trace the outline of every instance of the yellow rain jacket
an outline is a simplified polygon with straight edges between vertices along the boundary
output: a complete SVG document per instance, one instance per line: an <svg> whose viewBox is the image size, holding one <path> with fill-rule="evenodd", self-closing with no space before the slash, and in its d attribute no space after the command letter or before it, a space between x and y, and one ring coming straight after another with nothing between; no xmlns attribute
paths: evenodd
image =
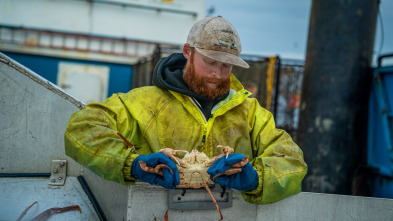
<svg viewBox="0 0 393 221"><path fill-rule="evenodd" d="M134 89L127 93L118 93L101 103L92 102L79 111L72 115L65 132L65 146L66 154L101 177L123 184L134 184L135 179L130 176L131 168L133 162L139 154L148 154L157 152L163 148L180 149L190 151L194 149L205 153L210 157L220 154L222 150L216 147L220 144L234 148L235 152L248 156L251 163L259 176L259 185L256 190L242 193L246 201L257 204L263 204L276 202L301 191L301 183L307 171L307 166L303 159L303 153L286 132L276 128L272 114L260 106L256 98L247 98L251 93L245 90L237 79L231 74L231 92L227 99L223 100L213 108L212 115L207 121L190 97L170 90L164 90L155 86L151 86ZM127 146L116 133L119 132L135 146L135 151Z"/></svg>

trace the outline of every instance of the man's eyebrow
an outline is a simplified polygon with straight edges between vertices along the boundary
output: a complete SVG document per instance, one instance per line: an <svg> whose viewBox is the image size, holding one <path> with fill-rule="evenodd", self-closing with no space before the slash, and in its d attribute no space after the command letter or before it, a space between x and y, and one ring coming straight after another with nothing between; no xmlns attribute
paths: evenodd
<svg viewBox="0 0 393 221"><path fill-rule="evenodd" d="M210 62L214 62L217 61L206 56L203 56L203 59L206 61Z"/></svg>

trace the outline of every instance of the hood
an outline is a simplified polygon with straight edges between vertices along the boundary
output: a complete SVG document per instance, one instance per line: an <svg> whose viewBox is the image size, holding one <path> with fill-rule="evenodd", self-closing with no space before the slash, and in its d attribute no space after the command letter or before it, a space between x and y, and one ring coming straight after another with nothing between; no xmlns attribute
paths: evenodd
<svg viewBox="0 0 393 221"><path fill-rule="evenodd" d="M189 90L186 84L183 79L183 70L186 64L187 60L182 53L173 53L169 57L163 58L158 62L153 72L153 85L154 85L162 89L175 91L185 95L192 96L197 95Z"/></svg>

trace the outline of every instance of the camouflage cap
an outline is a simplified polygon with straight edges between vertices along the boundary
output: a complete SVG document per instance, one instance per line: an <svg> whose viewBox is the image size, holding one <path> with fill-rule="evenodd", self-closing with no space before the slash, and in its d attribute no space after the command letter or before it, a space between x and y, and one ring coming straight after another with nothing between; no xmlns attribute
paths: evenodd
<svg viewBox="0 0 393 221"><path fill-rule="evenodd" d="M244 60L239 57L241 50L241 44L239 36L235 28L226 20L220 16L214 16L212 17L208 17L201 20L194 24L190 31L187 39L187 43L192 47L196 48L197 51L203 55L212 59L222 62L227 63L244 68L249 68L249 66Z"/></svg>

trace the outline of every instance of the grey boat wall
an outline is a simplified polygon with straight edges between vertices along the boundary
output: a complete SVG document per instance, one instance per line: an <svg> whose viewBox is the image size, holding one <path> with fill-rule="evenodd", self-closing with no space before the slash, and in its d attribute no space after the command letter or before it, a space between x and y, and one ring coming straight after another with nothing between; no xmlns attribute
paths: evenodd
<svg viewBox="0 0 393 221"><path fill-rule="evenodd" d="M82 213L74 210L59 214L54 214L47 220L164 220L164 215L167 210L169 220L218 220L219 216L205 191L180 193L175 191L169 191L160 187L137 182L134 186L121 185L111 181L104 180L65 155L64 146L64 131L71 114L82 108L85 104L15 61L0 52L0 174L0 220L16 220L26 207L37 201L38 203L27 212L23 220L29 220L40 213L49 208L76 205L81 207ZM231 204L221 210L225 220L393 220L393 200L387 199L303 192L273 204L265 205L256 205L245 202L239 191L232 191L227 193L224 198L220 198L220 190L213 192L219 201L227 201ZM52 160L66 160L65 184L57 186L49 185L52 178L32 176L36 174L52 174ZM92 202L79 181L80 176L84 178L99 205L102 210L102 214ZM210 209L198 209L181 205L195 204L195 202L210 204ZM18 174L23 176L12 177L3 175Z"/></svg>

